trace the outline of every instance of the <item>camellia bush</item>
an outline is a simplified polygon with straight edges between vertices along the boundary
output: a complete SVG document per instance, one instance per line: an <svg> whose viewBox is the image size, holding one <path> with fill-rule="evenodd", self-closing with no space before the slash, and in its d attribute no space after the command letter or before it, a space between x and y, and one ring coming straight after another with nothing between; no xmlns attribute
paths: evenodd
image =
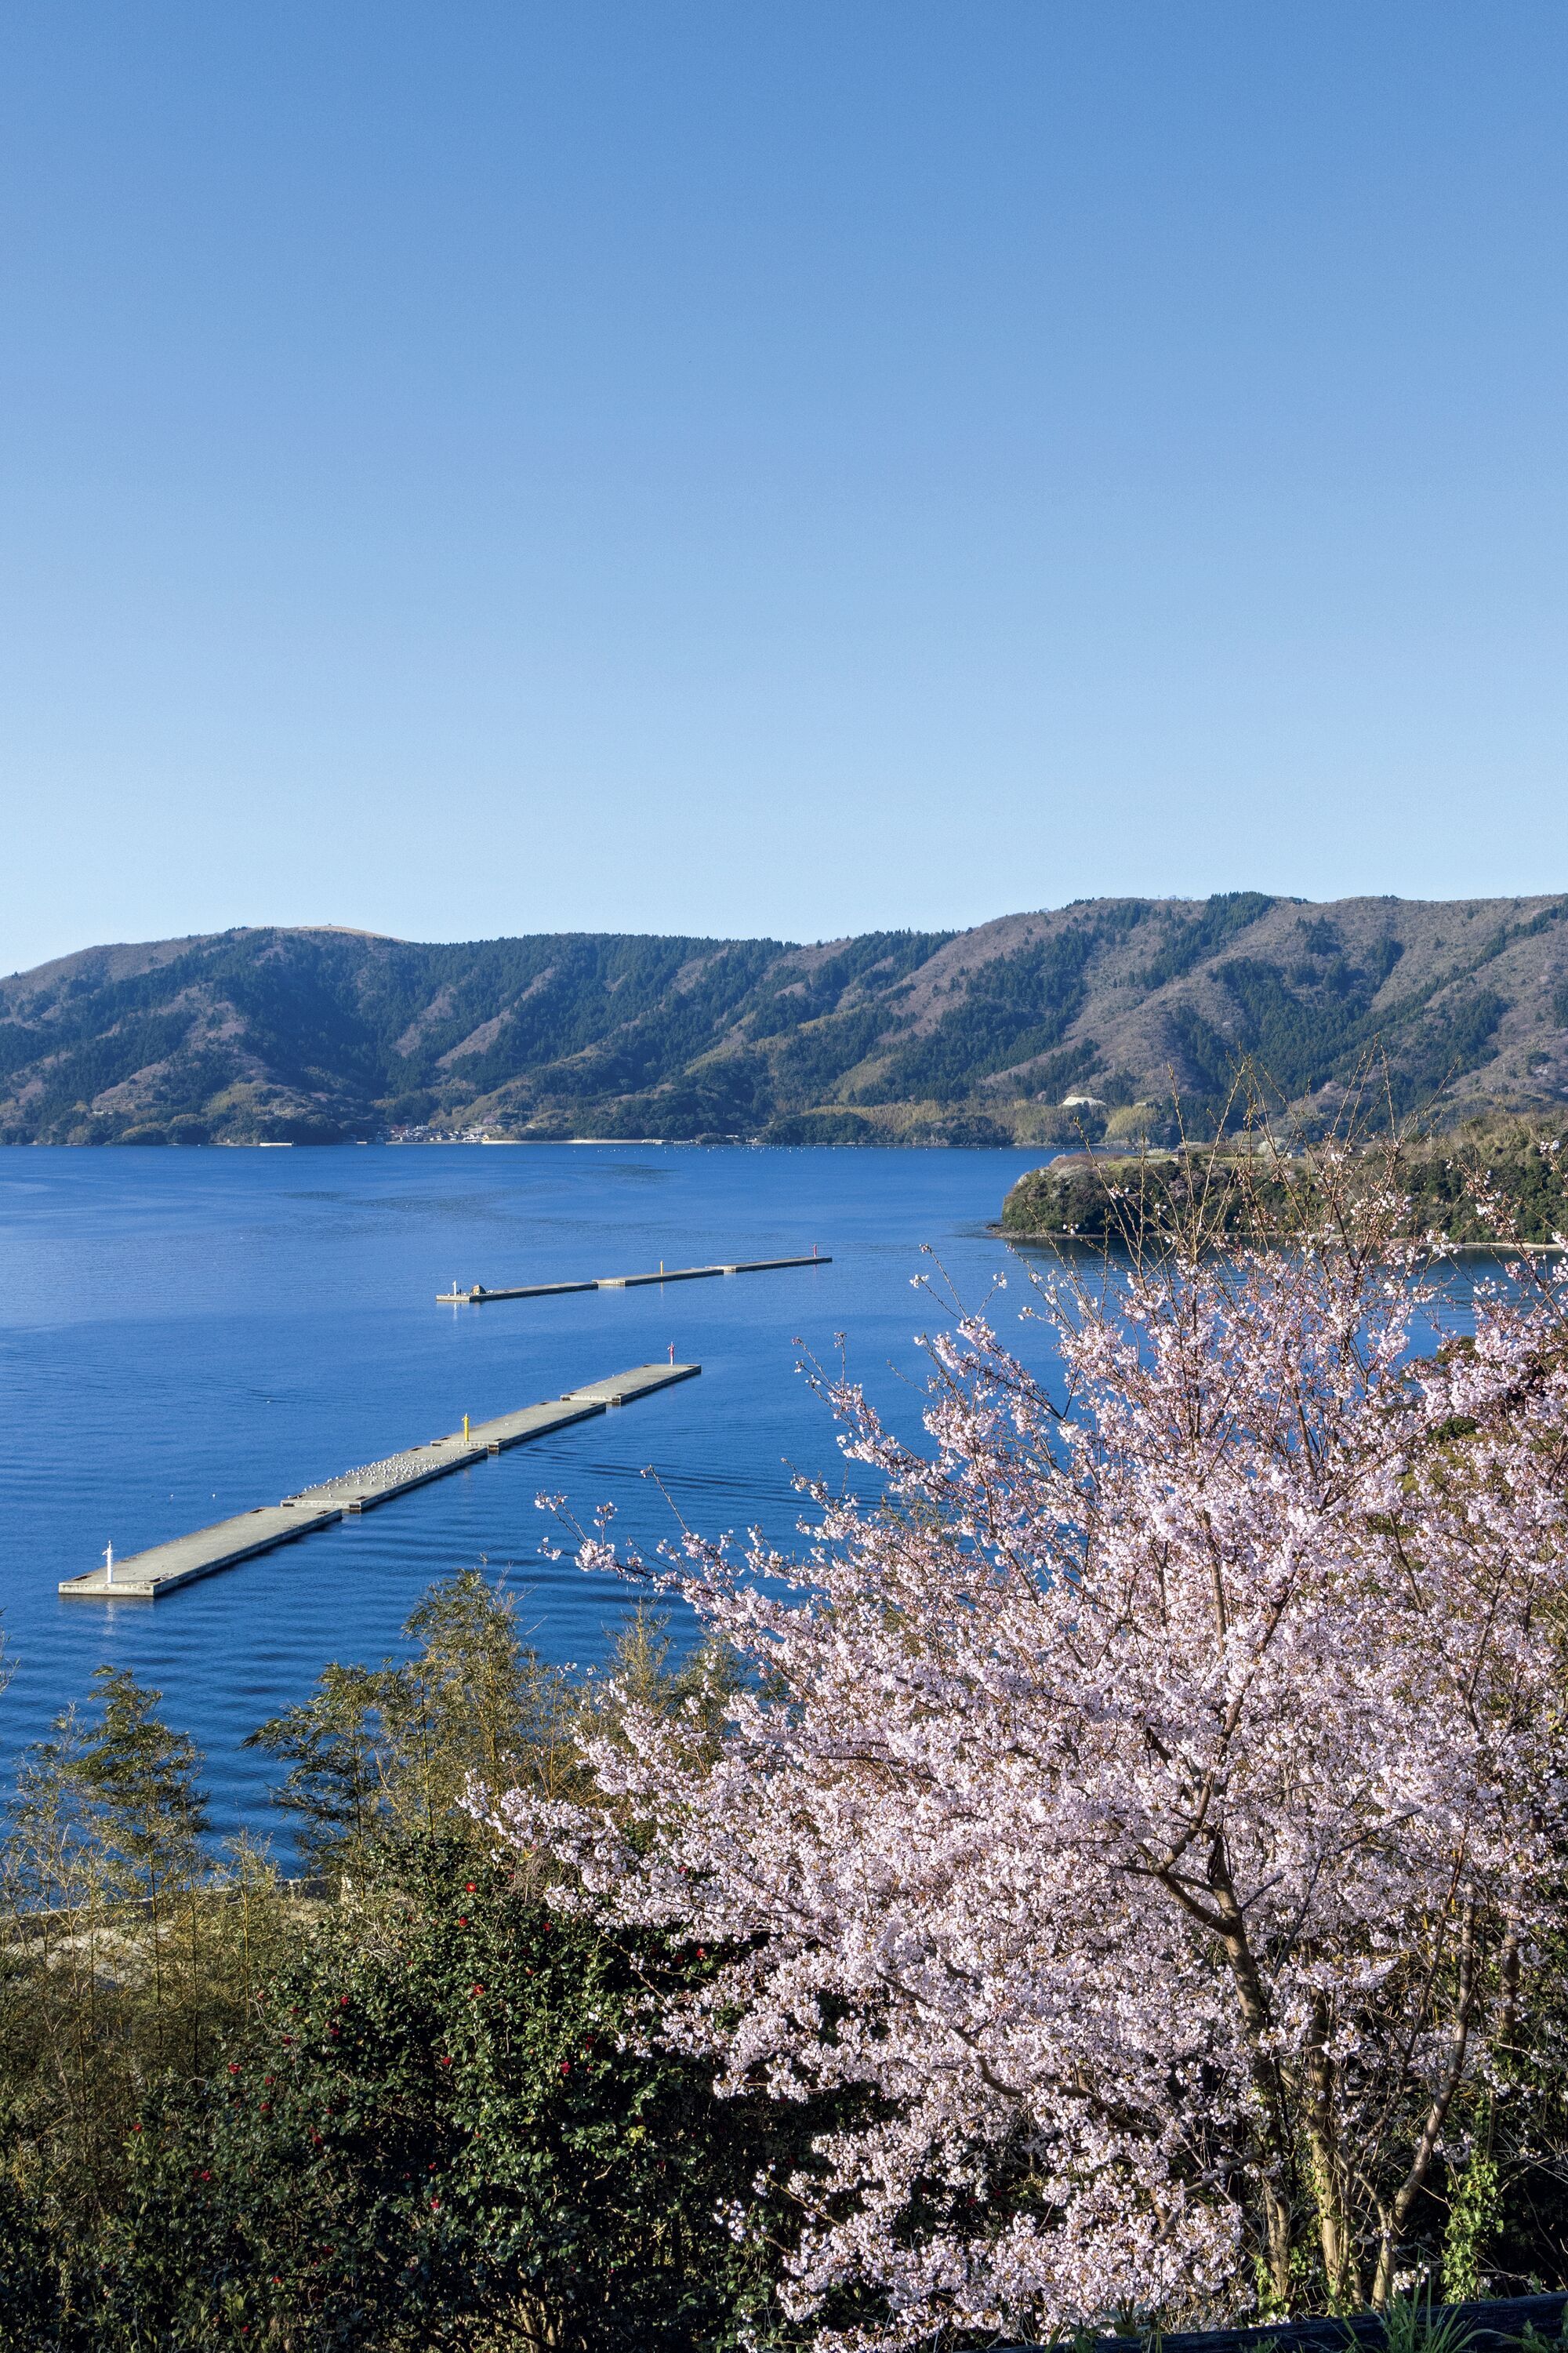
<svg viewBox="0 0 1568 2353"><path fill-rule="evenodd" d="M1568 1431L1568 1277L1528 1273L1480 1292L1468 1318L1431 1296L1365 1200L1324 1240L1224 1261L1194 1254L1047 1280L1038 1303L1061 1366L1049 1388L972 1317L935 1341L924 1451L901 1443L847 1380L827 1381L847 1456L881 1476L874 1504L814 1492L821 1525L804 1559L690 1538L667 1561L616 1553L600 1528L580 1557L679 1589L744 1668L719 1736L610 1688L591 1799L522 1788L479 1803L509 1839L562 1869L552 1901L704 1946L716 1966L658 1999L654 2031L736 2094L857 2096L775 2190L798 2216L783 2300L822 2347L1009 2338L1381 2304L1415 2274L1470 2284L1501 2221L1496 2185L1534 2166L1548 2188L1562 2121Z"/></svg>
<svg viewBox="0 0 1568 2353"><path fill-rule="evenodd" d="M458 2347L499 2353L679 2353L759 2341L748 2315L767 2322L767 2213L748 2193L759 2153L787 2148L791 2112L758 2115L762 2103L715 2103L703 2069L672 2052L638 2053L624 2031L644 1985L702 1972L696 1955L554 1915L455 1838L405 1854L402 1885L338 1907L268 1989L257 2029L206 2081L161 2081L134 2123L126 2194L94 2243L95 2274L78 2334L21 2342L193 2348L255 2342L310 2353L328 2348L390 2353ZM750 2203L744 2229L726 2226L739 2199Z"/></svg>

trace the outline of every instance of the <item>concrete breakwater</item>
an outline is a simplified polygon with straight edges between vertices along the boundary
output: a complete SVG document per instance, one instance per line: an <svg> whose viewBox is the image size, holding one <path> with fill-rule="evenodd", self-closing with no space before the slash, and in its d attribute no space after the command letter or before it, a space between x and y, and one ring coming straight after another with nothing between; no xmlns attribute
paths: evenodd
<svg viewBox="0 0 1568 2353"><path fill-rule="evenodd" d="M552 1296L614 1288L632 1288L706 1278L831 1264L831 1256L815 1250L809 1255L760 1261L722 1263L679 1269L659 1268L657 1271L598 1278L491 1289L480 1284L437 1295L437 1304L473 1304L497 1301Z"/></svg>
<svg viewBox="0 0 1568 2353"><path fill-rule="evenodd" d="M268 1506L259 1507L59 1583L59 1593L73 1598L145 1600L289 1542L521 1442L555 1431L699 1375L700 1364L647 1364L478 1424L339 1475Z"/></svg>

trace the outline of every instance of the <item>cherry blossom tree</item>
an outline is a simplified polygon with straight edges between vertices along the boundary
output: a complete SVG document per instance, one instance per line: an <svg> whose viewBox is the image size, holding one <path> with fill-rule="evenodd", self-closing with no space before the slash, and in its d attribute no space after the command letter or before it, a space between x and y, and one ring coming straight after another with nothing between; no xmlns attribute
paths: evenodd
<svg viewBox="0 0 1568 2353"><path fill-rule="evenodd" d="M1444 1330L1414 1262L1342 1231L1332 1242L1222 1261L1182 1257L1045 1282L1038 1303L1062 1370L1049 1388L971 1316L933 1340L923 1449L902 1443L848 1378L826 1380L848 1458L877 1474L878 1501L810 1489L818 1516L804 1557L691 1536L665 1560L616 1553L601 1527L579 1557L677 1590L746 1670L719 1736L606 1687L590 1805L511 1793L490 1803L504 1836L555 1853L559 1899L701 1942L721 1965L660 2014L658 2033L710 2058L721 2088L792 2098L842 2092L844 2122L787 2187L801 2215L786 2300L835 2346L916 2344L947 2329L1016 2335L1383 2301L1476 2100L1517 2098L1517 2052L1549 2029L1568 1766L1563 1667L1568 1609L1568 1282L1542 1274L1481 1293L1470 1337Z"/></svg>

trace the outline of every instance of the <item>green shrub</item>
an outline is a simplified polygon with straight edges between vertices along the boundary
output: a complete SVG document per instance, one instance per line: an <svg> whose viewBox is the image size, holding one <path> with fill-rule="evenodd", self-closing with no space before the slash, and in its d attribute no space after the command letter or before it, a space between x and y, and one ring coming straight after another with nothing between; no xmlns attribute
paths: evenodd
<svg viewBox="0 0 1568 2353"><path fill-rule="evenodd" d="M700 1978L706 1957L626 1943L546 1906L460 1839L411 1849L369 1900L342 1903L270 1989L261 2022L208 2082L166 2084L142 2112L124 2206L102 2236L94 2327L106 2340L179 2348L258 2340L298 2348L500 2345L531 2348L694 2348L732 2343L743 2318L764 2319L772 2263L750 2184L761 2163L801 2143L809 2116L714 2097L693 2063L638 2047L642 1997L671 1977ZM729 2202L752 2209L737 2236L718 2217Z"/></svg>

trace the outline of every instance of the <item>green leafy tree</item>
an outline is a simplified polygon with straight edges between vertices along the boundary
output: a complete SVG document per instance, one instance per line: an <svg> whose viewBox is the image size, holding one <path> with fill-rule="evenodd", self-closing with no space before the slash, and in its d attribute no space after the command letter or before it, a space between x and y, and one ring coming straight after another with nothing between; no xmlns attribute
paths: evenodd
<svg viewBox="0 0 1568 2353"><path fill-rule="evenodd" d="M379 1717L380 1684L373 1672L331 1662L323 1671L310 1698L270 1719L248 1737L246 1746L261 1747L289 1766L284 1780L272 1791L272 1801L292 1814L300 1855L315 1869L337 1873L360 1871L370 1851L384 1802L384 1756Z"/></svg>
<svg viewBox="0 0 1568 2353"><path fill-rule="evenodd" d="M118 1876L122 1894L145 1904L148 1933L145 1942L161 2041L164 2022L169 1915L176 1905L193 1944L192 1967L199 1975L199 1909L195 1896L206 1871L201 1840L206 1827L205 1805L199 1788L200 1755L189 1735L171 1730L155 1711L163 1694L139 1685L128 1669L103 1666L93 1676L100 1690L101 1717L70 1758L67 1770L81 1797L89 1831ZM190 2053L193 2068L200 2065L199 2046Z"/></svg>
<svg viewBox="0 0 1568 2353"><path fill-rule="evenodd" d="M249 1741L289 1765L274 1800L296 1819L300 1849L318 1870L353 1881L376 1869L375 1855L384 1841L441 1835L470 1828L461 1802L471 1781L496 1788L522 1781L562 1795L582 1777L574 1736L580 1701L568 1677L542 1661L521 1637L513 1597L495 1590L476 1569L434 1587L406 1621L405 1631L416 1647L410 1658L374 1669L330 1664L310 1699L261 1725Z"/></svg>

